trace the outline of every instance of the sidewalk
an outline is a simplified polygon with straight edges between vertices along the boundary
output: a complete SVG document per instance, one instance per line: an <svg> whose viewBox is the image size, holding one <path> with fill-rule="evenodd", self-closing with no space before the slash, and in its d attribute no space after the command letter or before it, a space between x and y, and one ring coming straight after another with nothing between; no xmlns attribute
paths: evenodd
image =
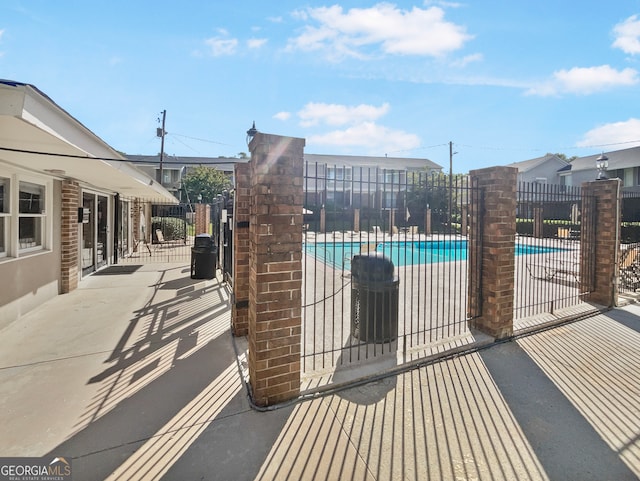
<svg viewBox="0 0 640 481"><path fill-rule="evenodd" d="M229 292L218 280L191 280L187 264L146 265L132 272L117 266L83 281L77 291L55 298L0 332L0 456L66 456L73 460L73 480L297 480L302 479L415 480L634 480L640 476L640 306L633 305L384 379L267 412L251 410L229 329Z"/></svg>

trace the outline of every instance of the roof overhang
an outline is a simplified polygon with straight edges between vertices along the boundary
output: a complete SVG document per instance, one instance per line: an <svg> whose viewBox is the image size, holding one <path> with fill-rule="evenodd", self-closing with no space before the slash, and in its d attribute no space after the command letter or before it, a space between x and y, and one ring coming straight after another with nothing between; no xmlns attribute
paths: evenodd
<svg viewBox="0 0 640 481"><path fill-rule="evenodd" d="M80 123L34 86L12 82L0 81L0 164L6 164L24 170L57 177L77 180L84 186L111 193L118 193L123 197L170 203L177 203L176 198L157 182L127 162L125 158Z"/></svg>

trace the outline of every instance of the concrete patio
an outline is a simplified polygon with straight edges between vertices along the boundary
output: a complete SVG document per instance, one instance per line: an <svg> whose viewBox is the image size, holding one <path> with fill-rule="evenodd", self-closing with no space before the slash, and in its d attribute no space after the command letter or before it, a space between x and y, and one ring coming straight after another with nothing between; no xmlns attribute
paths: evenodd
<svg viewBox="0 0 640 481"><path fill-rule="evenodd" d="M190 280L188 264L117 265L84 280L78 290L51 300L0 332L0 448L1 456L66 456L72 459L74 480L172 480L333 479L632 480L640 477L640 306L629 306L502 343L488 343L469 353L433 359L422 367L328 393L305 396L298 402L261 412L251 406L242 374L245 361L242 341L230 337L229 290L218 280Z"/></svg>

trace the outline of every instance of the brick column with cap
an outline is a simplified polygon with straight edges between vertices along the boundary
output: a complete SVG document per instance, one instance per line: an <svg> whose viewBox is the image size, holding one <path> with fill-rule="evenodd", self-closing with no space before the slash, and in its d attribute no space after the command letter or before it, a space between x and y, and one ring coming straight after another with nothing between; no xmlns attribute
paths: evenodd
<svg viewBox="0 0 640 481"><path fill-rule="evenodd" d="M278 136L259 133L250 142L251 160L251 190L249 244L250 271L249 276L249 374L253 400L256 405L267 406L295 398L299 395L300 388L302 307L301 302L302 290L303 158L305 139Z"/></svg>
<svg viewBox="0 0 640 481"><path fill-rule="evenodd" d="M599 180L582 184L581 242L580 277L581 290L584 294L583 300L609 307L614 306L617 301L617 283L620 242L621 182L619 178L608 180Z"/></svg>
<svg viewBox="0 0 640 481"><path fill-rule="evenodd" d="M515 271L516 196L517 169L510 167L494 167L470 172L472 186L482 190L483 206L473 210L470 216L470 236L469 240L470 266L481 266L481 276L469 275L469 305L472 327L498 339L511 336L513 331ZM475 232L480 232L481 239L475 237Z"/></svg>

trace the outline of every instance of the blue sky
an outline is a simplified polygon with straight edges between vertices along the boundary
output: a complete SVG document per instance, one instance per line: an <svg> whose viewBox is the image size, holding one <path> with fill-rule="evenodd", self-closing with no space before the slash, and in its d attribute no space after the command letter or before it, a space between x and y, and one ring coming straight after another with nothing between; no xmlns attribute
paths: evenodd
<svg viewBox="0 0 640 481"><path fill-rule="evenodd" d="M181 156L233 156L246 151L246 131L254 120L260 132L305 138L307 153L369 155L428 158L449 169L449 141L454 142L454 172L530 159L550 152L581 156L640 145L640 0L583 1L527 1L395 2L355 1L339 3L318 1L169 1L3 0L0 4L0 77L34 84L112 147L130 154L156 154L161 148L156 133L160 112L167 110L165 153Z"/></svg>

